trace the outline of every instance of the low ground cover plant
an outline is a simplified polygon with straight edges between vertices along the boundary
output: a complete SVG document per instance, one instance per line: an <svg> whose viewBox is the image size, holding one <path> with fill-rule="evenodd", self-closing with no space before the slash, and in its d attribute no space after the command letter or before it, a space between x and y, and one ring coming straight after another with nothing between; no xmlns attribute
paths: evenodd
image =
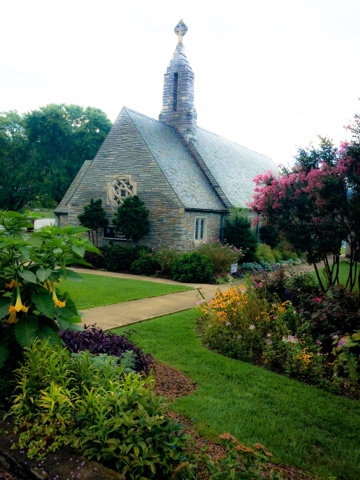
<svg viewBox="0 0 360 480"><path fill-rule="evenodd" d="M144 355L140 348L136 347L125 335L117 335L111 332L105 333L102 329L95 326L85 326L84 331L61 330L59 334L65 345L68 350L73 353L79 353L85 350L95 355L106 354L120 359L122 365L126 364L127 369L140 373L144 373L149 374L150 370L151 358L149 355Z"/></svg>

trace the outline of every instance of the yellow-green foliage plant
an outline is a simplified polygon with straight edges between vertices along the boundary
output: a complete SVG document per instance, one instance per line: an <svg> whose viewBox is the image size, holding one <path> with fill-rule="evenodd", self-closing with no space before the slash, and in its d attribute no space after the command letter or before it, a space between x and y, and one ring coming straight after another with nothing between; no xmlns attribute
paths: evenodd
<svg viewBox="0 0 360 480"><path fill-rule="evenodd" d="M16 212L0 212L0 369L1 373L0 392L0 405L5 395L3 389L7 386L8 380L17 361L21 359L23 347L29 347L35 338L50 338L52 342L59 342L58 329L78 329L81 319L75 305L67 294L59 295L58 286L63 277L77 275L65 267L73 262L82 263L82 259L86 251L98 251L84 236L85 229L81 227L65 227L49 226L31 234L27 232L33 226L26 216Z"/></svg>

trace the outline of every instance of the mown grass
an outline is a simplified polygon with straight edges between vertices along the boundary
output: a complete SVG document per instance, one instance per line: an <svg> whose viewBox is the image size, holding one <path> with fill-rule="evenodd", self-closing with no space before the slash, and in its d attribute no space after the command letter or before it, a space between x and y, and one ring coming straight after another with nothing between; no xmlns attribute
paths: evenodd
<svg viewBox="0 0 360 480"><path fill-rule="evenodd" d="M161 283L137 280L129 279L124 279L93 274L81 274L81 280L66 279L62 281L59 289L63 293L67 291L79 310L118 303L145 298L153 297L191 290L193 288L182 285Z"/></svg>
<svg viewBox="0 0 360 480"><path fill-rule="evenodd" d="M229 432L245 444L262 443L274 454L278 462L307 470L321 478L355 480L360 479L360 402L332 395L249 364L223 357L204 348L196 334L196 324L197 310L187 311L141 323L131 327L135 332L130 336L134 342L156 358L179 369L197 383L198 389L190 396L177 399L170 408L193 420L197 429L210 439L216 439L219 434ZM115 331L121 334L127 327Z"/></svg>
<svg viewBox="0 0 360 480"><path fill-rule="evenodd" d="M339 265L339 281L340 285L346 285L347 280L350 267L348 262L346 261L341 261ZM324 271L323 267L321 270L320 268L320 275L322 280L326 283L326 278L323 272ZM359 288L358 281L356 281L354 289L354 291L359 291ZM311 274L315 279L316 281L317 279L316 274L314 270Z"/></svg>

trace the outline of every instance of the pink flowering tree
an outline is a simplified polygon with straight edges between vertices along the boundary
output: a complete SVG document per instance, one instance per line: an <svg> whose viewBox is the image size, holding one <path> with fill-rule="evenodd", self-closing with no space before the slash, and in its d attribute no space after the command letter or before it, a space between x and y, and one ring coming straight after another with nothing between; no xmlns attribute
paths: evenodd
<svg viewBox="0 0 360 480"><path fill-rule="evenodd" d="M329 139L321 138L319 148L299 149L294 167L290 170L284 169L277 176L270 172L264 175L260 175L254 179L256 185L252 201L249 205L258 215L258 220L264 224L276 227L284 238L299 252L305 253L308 262L314 265L320 286L324 291L339 283L339 262L342 242L346 240L350 248L350 268L347 286L351 291L354 287L358 270L360 231L360 138L359 117L355 117L355 123L349 127L354 135L350 144L343 144L337 150ZM323 282L316 265L320 261L324 262L326 282Z"/></svg>

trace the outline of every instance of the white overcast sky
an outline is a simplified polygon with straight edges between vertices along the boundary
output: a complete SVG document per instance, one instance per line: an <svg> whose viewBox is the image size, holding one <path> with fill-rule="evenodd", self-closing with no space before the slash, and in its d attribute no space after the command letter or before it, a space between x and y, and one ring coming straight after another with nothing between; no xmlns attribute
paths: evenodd
<svg viewBox="0 0 360 480"><path fill-rule="evenodd" d="M0 111L16 110L22 114L54 102L101 108L114 122L123 105L157 119L162 105L163 76L175 49L177 38L172 29L181 18L189 27L184 42L187 56L195 74L195 105L198 115L198 125L273 158L277 164L290 164L299 146L305 147L319 135L328 136L337 143L348 135L343 128L360 109L360 0L54 0L0 0Z"/></svg>

